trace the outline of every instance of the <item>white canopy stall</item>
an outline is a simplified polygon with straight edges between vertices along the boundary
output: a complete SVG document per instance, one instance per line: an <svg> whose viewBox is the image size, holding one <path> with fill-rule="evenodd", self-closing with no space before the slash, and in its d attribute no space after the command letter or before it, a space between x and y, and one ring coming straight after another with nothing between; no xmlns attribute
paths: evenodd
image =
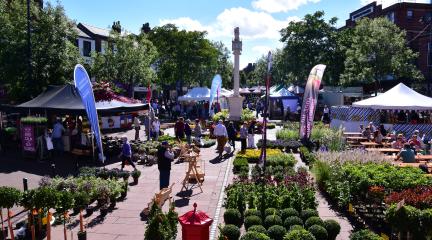
<svg viewBox="0 0 432 240"><path fill-rule="evenodd" d="M432 110L432 98L423 95L418 93L402 83L400 83L388 91L375 97L353 103L353 107L362 108L369 108L379 110Z"/></svg>
<svg viewBox="0 0 432 240"><path fill-rule="evenodd" d="M190 102L205 101L209 101L210 99L210 89L206 87L195 87L187 92L185 95L178 97L178 101L183 102ZM220 90L219 100L221 107L221 108L225 109L228 108L226 97L232 95L232 91L227 90L223 88Z"/></svg>

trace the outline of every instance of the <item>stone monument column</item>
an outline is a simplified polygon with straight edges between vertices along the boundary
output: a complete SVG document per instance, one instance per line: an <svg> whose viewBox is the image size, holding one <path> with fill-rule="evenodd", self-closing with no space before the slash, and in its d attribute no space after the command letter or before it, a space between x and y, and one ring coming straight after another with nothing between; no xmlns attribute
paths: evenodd
<svg viewBox="0 0 432 240"><path fill-rule="evenodd" d="M234 68L233 72L234 84L234 94L228 98L230 118L230 120L240 120L241 113L242 111L243 99L244 99L239 93L239 79L240 81L239 68L240 56L242 49L242 42L239 37L239 29L237 26L234 30L234 39L232 42L232 49L234 57Z"/></svg>

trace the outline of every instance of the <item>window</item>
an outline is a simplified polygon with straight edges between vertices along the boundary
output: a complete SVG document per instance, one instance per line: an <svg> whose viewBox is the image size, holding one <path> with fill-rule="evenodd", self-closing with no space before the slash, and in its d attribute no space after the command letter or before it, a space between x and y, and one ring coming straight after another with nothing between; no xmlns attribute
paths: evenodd
<svg viewBox="0 0 432 240"><path fill-rule="evenodd" d="M91 42L89 41L85 41L84 39L83 44L83 56L88 57L92 56L91 55Z"/></svg>
<svg viewBox="0 0 432 240"><path fill-rule="evenodd" d="M108 45L107 41L101 40L101 53L105 53L106 49L107 49Z"/></svg>
<svg viewBox="0 0 432 240"><path fill-rule="evenodd" d="M407 19L412 19L413 17L413 10L407 10Z"/></svg>
<svg viewBox="0 0 432 240"><path fill-rule="evenodd" d="M388 20L392 22L393 24L395 21L395 16L394 12L389 12L387 15Z"/></svg>
<svg viewBox="0 0 432 240"><path fill-rule="evenodd" d="M361 11L357 13L352 15L351 20L354 21L360 20L361 18L370 14L374 11L373 6L370 7Z"/></svg>

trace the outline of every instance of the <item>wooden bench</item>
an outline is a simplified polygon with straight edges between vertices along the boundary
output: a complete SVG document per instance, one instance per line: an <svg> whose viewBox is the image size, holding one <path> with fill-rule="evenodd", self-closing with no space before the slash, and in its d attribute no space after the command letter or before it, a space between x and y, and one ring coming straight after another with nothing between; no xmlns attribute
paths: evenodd
<svg viewBox="0 0 432 240"><path fill-rule="evenodd" d="M172 192L172 188L175 183L172 183L168 188L164 188L157 193L155 195L152 199L150 203L148 203L148 206L141 212L145 215L148 215L153 203L156 203L160 209L162 207L167 200L168 200L171 206L172 202L172 195L171 197Z"/></svg>

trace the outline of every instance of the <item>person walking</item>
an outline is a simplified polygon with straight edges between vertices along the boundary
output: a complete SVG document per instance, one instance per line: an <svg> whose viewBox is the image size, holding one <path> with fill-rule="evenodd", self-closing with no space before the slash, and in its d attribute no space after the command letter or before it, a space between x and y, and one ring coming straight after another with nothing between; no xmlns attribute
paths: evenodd
<svg viewBox="0 0 432 240"><path fill-rule="evenodd" d="M235 142L237 134L237 130L236 130L232 121L230 121L227 128L227 129L229 144L234 147L233 148L235 151Z"/></svg>
<svg viewBox="0 0 432 240"><path fill-rule="evenodd" d="M134 123L135 135L135 140L139 140L139 135L140 125L141 123L137 115L134 119Z"/></svg>
<svg viewBox="0 0 432 240"><path fill-rule="evenodd" d="M119 159L120 157L122 161L121 166L121 170L123 170L127 161L128 165L129 163L136 171L136 167L132 160L132 151L131 146L126 136L122 136L121 138L123 142L122 149L121 154L120 152Z"/></svg>
<svg viewBox="0 0 432 240"><path fill-rule="evenodd" d="M247 144L248 130L247 123L245 122L243 122L241 129L240 127L240 132L241 148L241 152L244 153L245 153Z"/></svg>
<svg viewBox="0 0 432 240"><path fill-rule="evenodd" d="M184 139L184 134L185 126L184 122L183 117L179 117L174 127L175 135L175 136L179 142L183 137Z"/></svg>
<svg viewBox="0 0 432 240"><path fill-rule="evenodd" d="M221 158L224 150L224 147L228 139L227 140L228 135L226 127L224 125L222 120L219 120L217 125L215 126L213 134L217 139L217 151L219 155L220 159Z"/></svg>
<svg viewBox="0 0 432 240"><path fill-rule="evenodd" d="M186 136L187 143L190 145L191 143L192 130L190 126L190 122L192 122L188 119L187 119L184 126L184 132Z"/></svg>
<svg viewBox="0 0 432 240"><path fill-rule="evenodd" d="M63 153L64 149L63 141L62 136L63 138L63 133L66 131L64 127L61 122L61 118L57 118L55 123L53 127L52 138L52 139L54 150L58 155L61 155Z"/></svg>
<svg viewBox="0 0 432 240"><path fill-rule="evenodd" d="M160 122L158 117L155 117L155 118L152 124L152 134L155 141L158 141L160 130Z"/></svg>
<svg viewBox="0 0 432 240"><path fill-rule="evenodd" d="M254 139L255 125L255 121L252 121L249 126L248 129L248 148L254 149L255 148L256 148Z"/></svg>
<svg viewBox="0 0 432 240"><path fill-rule="evenodd" d="M325 124L329 124L330 122L330 111L328 107L326 106L328 105L325 105L323 111L322 122Z"/></svg>
<svg viewBox="0 0 432 240"><path fill-rule="evenodd" d="M195 122L194 135L194 139L195 137L194 141L199 144L201 143L202 129L200 122L200 120L198 119L196 119Z"/></svg>
<svg viewBox="0 0 432 240"><path fill-rule="evenodd" d="M160 182L160 190L169 186L170 176L171 167L171 163L174 159L174 154L168 144L168 142L164 141L159 148L157 153L158 161L158 166Z"/></svg>

